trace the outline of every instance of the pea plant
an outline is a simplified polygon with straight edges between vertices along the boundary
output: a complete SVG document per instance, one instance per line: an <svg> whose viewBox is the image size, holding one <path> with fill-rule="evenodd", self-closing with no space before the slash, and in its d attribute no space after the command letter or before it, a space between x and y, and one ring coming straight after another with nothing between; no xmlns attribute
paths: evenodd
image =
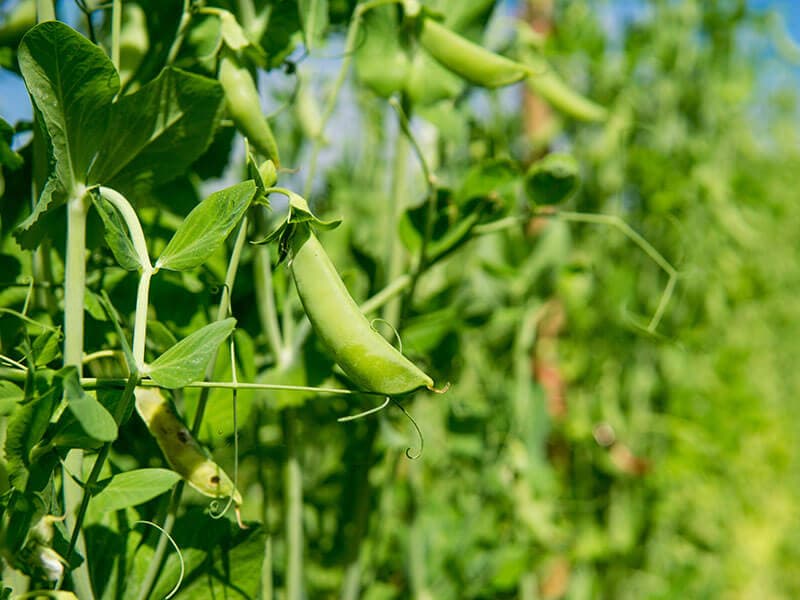
<svg viewBox="0 0 800 600"><path fill-rule="evenodd" d="M557 431L565 385L557 344L565 314L586 305L575 228L594 224L645 259L627 268L647 275L647 291L625 285L628 328L646 351L655 342L679 275L672 263L619 215L590 204L562 209L582 194L580 152L558 151L557 134L588 137L586 162L607 160L613 137L630 132L631 98L615 102L613 112L577 91L550 57L547 39L520 20L502 41L491 35L495 1L324 0L167 3L147 0L76 1L77 19L64 23L49 0L22 0L10 8L1 37L3 66L20 75L31 98L32 121L0 124L2 288L0 292L0 411L4 441L0 498L3 597L152 598L172 597L396 598L538 596L537 576L557 577L566 561L601 561L576 542L569 560L562 557L574 533L554 506L558 477L572 469L582 502L594 492L582 489L577 460L560 472L549 468L586 445L586 423L579 418ZM503 104L523 93L549 106L551 130L539 123L540 140L515 136ZM600 425L591 434L609 467L638 478L650 467ZM443 541L426 532L434 520L455 539L432 571L429 561ZM612 489L619 520L642 490L622 484ZM493 534L510 543L484 564L477 548L494 547ZM460 469L468 472L465 495L435 479L459 478ZM473 563L457 553L461 542L475 553ZM474 532L464 531L460 519L475 519ZM498 507L481 521L482 502ZM495 483L482 491L475 488L482 477ZM589 190L603 188L591 173ZM358 114L347 116L345 97Z"/></svg>

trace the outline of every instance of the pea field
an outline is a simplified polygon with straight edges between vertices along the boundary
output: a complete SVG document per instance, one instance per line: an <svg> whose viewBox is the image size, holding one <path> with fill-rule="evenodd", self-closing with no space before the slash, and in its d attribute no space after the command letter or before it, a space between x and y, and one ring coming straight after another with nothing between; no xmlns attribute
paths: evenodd
<svg viewBox="0 0 800 600"><path fill-rule="evenodd" d="M800 599L800 44L800 8L780 0L0 0L0 599L485 600Z"/></svg>

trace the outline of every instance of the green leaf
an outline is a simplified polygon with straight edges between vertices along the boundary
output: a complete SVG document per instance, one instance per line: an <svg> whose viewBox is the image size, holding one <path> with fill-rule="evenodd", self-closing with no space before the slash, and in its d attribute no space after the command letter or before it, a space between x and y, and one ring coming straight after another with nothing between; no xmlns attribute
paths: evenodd
<svg viewBox="0 0 800 600"><path fill-rule="evenodd" d="M298 11L304 34L304 43L308 52L312 51L323 37L329 21L328 10L328 0L298 0Z"/></svg>
<svg viewBox="0 0 800 600"><path fill-rule="evenodd" d="M139 191L168 181L179 175L201 155L210 144L222 111L224 98L221 87L215 80L167 67L152 81L133 94L123 97L114 105L108 125L108 132L98 150L97 158L90 170L89 179L90 183L101 183L122 192Z"/></svg>
<svg viewBox="0 0 800 600"><path fill-rule="evenodd" d="M54 380L52 385L43 389L41 395L37 395L26 403L18 406L8 421L4 450L7 461L10 481L17 489L25 489L28 484L30 469L33 463L31 456L31 451L41 440L49 424L54 410L60 399L61 389L58 381Z"/></svg>
<svg viewBox="0 0 800 600"><path fill-rule="evenodd" d="M196 331L173 346L149 365L148 374L158 384L171 389L182 387L193 381L201 378L212 355L222 341L226 339L234 330L236 322L235 318L230 318L212 323Z"/></svg>
<svg viewBox="0 0 800 600"><path fill-rule="evenodd" d="M462 204L458 204L450 190L439 189L435 200L436 204L430 238L426 250L427 262L432 263L453 251L468 240L474 226L481 222L485 214L492 213L496 207L496 199L480 196ZM418 206L407 210L401 218L398 227L401 240L412 253L419 252L424 238L428 213L428 206L426 202Z"/></svg>
<svg viewBox="0 0 800 600"><path fill-rule="evenodd" d="M136 271L142 267L127 228L116 208L96 193L91 195L93 203L103 222L104 228L104 237L118 264L123 268L130 271Z"/></svg>
<svg viewBox="0 0 800 600"><path fill-rule="evenodd" d="M98 140L105 136L117 136L127 128L114 129L110 134L108 127L109 105L119 89L119 77L111 62L100 47L95 45L65 24L57 21L49 21L38 25L29 31L22 40L19 51L20 69L35 106L40 112L47 132L52 142L56 175L63 189L71 190L76 183L85 183L87 170L96 152Z"/></svg>
<svg viewBox="0 0 800 600"><path fill-rule="evenodd" d="M476 198L484 198L490 201L497 203L498 207L506 207L513 206L516 195L517 186L520 180L520 173L515 163L507 159L490 159L472 166L467 173L457 194L460 204Z"/></svg>
<svg viewBox="0 0 800 600"><path fill-rule="evenodd" d="M100 513L120 510L144 503L171 489L180 478L179 474L171 470L158 468L146 468L120 473L98 483L102 490L92 498L92 509Z"/></svg>
<svg viewBox="0 0 800 600"><path fill-rule="evenodd" d="M525 176L525 187L529 200L536 205L549 205L562 203L570 199L578 190L580 183L580 176L578 164L572 155L560 153L552 153L531 165Z"/></svg>
<svg viewBox="0 0 800 600"><path fill-rule="evenodd" d="M208 393L208 402L200 430L197 435L200 441L214 446L234 432L231 389L215 388ZM237 367L237 371L241 379L252 381L256 378L255 355L255 347L252 340L243 329L237 329L234 333ZM240 430L247 429L255 395L255 390L239 390L236 397L237 407L237 428ZM231 381L231 365L229 352L218 352L213 378L217 381ZM196 409L202 389L185 389L183 393L185 417L188 422L192 422L196 413Z"/></svg>
<svg viewBox="0 0 800 600"><path fill-rule="evenodd" d="M202 264L217 250L240 220L256 193L256 188L252 179L211 194L194 208L179 227L156 263L156 268L180 271L196 267Z"/></svg>
<svg viewBox="0 0 800 600"><path fill-rule="evenodd" d="M71 413L79 423L87 435L99 441L114 441L117 436L117 424L113 417L97 399L84 391L80 383L75 367L67 367L58 372L63 382L64 398Z"/></svg>
<svg viewBox="0 0 800 600"><path fill-rule="evenodd" d="M45 366L60 355L60 343L62 338L60 328L49 329L38 335L34 340L32 345L34 361L37 366Z"/></svg>
<svg viewBox="0 0 800 600"><path fill-rule="evenodd" d="M0 381L0 417L11 415L14 411L18 403L22 401L24 397L24 391L10 381Z"/></svg>

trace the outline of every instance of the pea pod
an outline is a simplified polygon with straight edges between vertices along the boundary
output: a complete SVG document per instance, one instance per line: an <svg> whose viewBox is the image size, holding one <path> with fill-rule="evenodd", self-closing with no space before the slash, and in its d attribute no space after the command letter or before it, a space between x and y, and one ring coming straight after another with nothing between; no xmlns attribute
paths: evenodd
<svg viewBox="0 0 800 600"><path fill-rule="evenodd" d="M529 67L492 52L468 40L429 17L422 18L419 42L428 53L445 67L472 83L483 87L492 88L505 86L518 82L531 73Z"/></svg>
<svg viewBox="0 0 800 600"><path fill-rule="evenodd" d="M242 502L241 495L225 472L205 454L201 447L158 389L137 388L135 392L137 411L154 437L171 467L193 487L202 494L212 497L231 497L238 507Z"/></svg>
<svg viewBox="0 0 800 600"><path fill-rule="evenodd" d="M350 379L363 390L393 396L406 394L422 387L432 389L433 380L374 330L349 293L324 249L307 223L296 224L292 242L290 267L301 302L316 333L332 354L336 362Z"/></svg>
<svg viewBox="0 0 800 600"><path fill-rule="evenodd" d="M278 147L272 130L262 112L258 92L250 72L240 64L234 53L226 51L221 58L218 73L218 79L225 93L227 110L235 125L256 149L260 153L274 162L276 167L280 166Z"/></svg>

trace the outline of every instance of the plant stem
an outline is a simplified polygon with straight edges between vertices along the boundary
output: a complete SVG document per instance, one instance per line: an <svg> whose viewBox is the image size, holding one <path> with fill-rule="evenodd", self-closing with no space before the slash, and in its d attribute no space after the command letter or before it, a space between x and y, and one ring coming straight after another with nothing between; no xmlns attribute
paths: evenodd
<svg viewBox="0 0 800 600"><path fill-rule="evenodd" d="M146 600L150 593L157 579L168 543L168 537L174 526L184 487L184 482L180 481L174 490L160 537L138 596L138 600ZM241 221L227 269L225 281L216 317L217 321L224 319L228 313L231 294L243 248L246 242L248 220L246 216ZM192 435L197 436L203 417L208 398L209 387L203 386L195 386L203 388L197 406L192 426ZM206 380L213 377L218 351L215 350L206 369ZM146 383L140 381L140 386ZM243 385L236 382L236 386Z"/></svg>
<svg viewBox="0 0 800 600"><path fill-rule="evenodd" d="M405 274L399 276L386 286L364 302L359 307L362 313L366 315L376 311L403 292L407 288L411 285L412 280L411 276Z"/></svg>
<svg viewBox="0 0 800 600"><path fill-rule="evenodd" d="M36 0L37 22L40 23L47 21L56 20L54 4L53 0Z"/></svg>
<svg viewBox="0 0 800 600"><path fill-rule="evenodd" d="M325 137L325 128L336 106L339 94L344 83L356 50L357 34L364 14L370 10L382 5L401 3L401 0L371 0L357 5L354 10L349 24L343 52L343 60L333 85L323 107L317 136L313 142L303 196L307 197L311 194L319 154Z"/></svg>
<svg viewBox="0 0 800 600"><path fill-rule="evenodd" d="M274 289L272 278L271 258L268 246L264 245L254 246L254 259L253 263L255 292L261 326L266 336L268 345L276 363L280 363L283 346L275 302Z"/></svg>
<svg viewBox="0 0 800 600"><path fill-rule="evenodd" d="M668 274L669 279L663 291L657 308L646 328L649 333L655 333L673 293L678 274L675 268L640 234L636 231L623 219L615 215L596 214L564 211L555 213L553 216L567 221L606 225L617 229L640 248L652 261Z"/></svg>
<svg viewBox="0 0 800 600"><path fill-rule="evenodd" d="M85 490L77 514L75 526L72 533L67 551L64 557L68 563L76 545L91 497L93 489L98 479L111 448L111 441L103 444L96 458L89 476L85 484ZM139 374L134 373L128 380L121 401L118 405L114 418L120 424L133 398Z"/></svg>
<svg viewBox="0 0 800 600"><path fill-rule="evenodd" d="M67 204L67 240L65 268L64 317L64 366L76 366L80 377L82 366L84 315L86 231L86 223L89 204L83 188L76 191ZM83 491L68 473L81 473L83 466L83 450L73 449L66 455L62 477L67 530L72 532L75 541L74 545L86 559L86 545L74 512L81 506ZM85 559L71 574L76 593L81 598L93 599L94 595L92 590L88 569L88 563Z"/></svg>
<svg viewBox="0 0 800 600"><path fill-rule="evenodd" d="M150 283L153 272L150 268L146 268L141 271L137 292L136 308L134 326L132 352L136 367L140 372L144 372L144 359L146 336L147 316L149 304L149 293Z"/></svg>
<svg viewBox="0 0 800 600"><path fill-rule="evenodd" d="M402 245L398 238L397 231L398 222L404 208L404 187L406 176L408 145L408 139L398 127L395 142L395 158L392 173L392 185L386 210L384 230L387 234L387 243L385 251L385 258L387 281L393 281L401 275L404 261ZM400 298L394 298L384 306L383 318L395 328L399 328L399 319L401 315L402 304Z"/></svg>
<svg viewBox="0 0 800 600"><path fill-rule="evenodd" d="M375 461L374 448L378 427L378 419L372 419L367 422L367 431L365 436L353 439L346 455L348 476L347 487L354 490L351 496L346 496L345 505L346 530L351 533L345 543L345 556L346 564L340 596L340 600L357 600L360 595L360 590L362 567L363 541L367 534L370 512L370 501L373 489L369 479L369 473ZM346 510L352 506L352 512Z"/></svg>
<svg viewBox="0 0 800 600"><path fill-rule="evenodd" d="M176 520L177 510L173 510L180 502L181 495L184 488L184 481L180 480L173 491L168 512L152 559L141 585L137 596L137 600L147 600L148 597L157 579L167 546L169 542L168 534L170 534L174 526Z"/></svg>
<svg viewBox="0 0 800 600"><path fill-rule="evenodd" d="M64 364L76 366L80 376L83 348L84 306L85 282L86 222L88 211L88 203L82 194L69 200L67 207L67 240L64 289Z"/></svg>
<svg viewBox="0 0 800 600"><path fill-rule="evenodd" d="M230 300L243 248L246 242L248 223L246 215L241 221L226 272L225 283L217 310L216 321L223 320L230 313ZM192 427L192 434L197 436L203 417L208 398L208 388L204 388L200 395ZM206 370L205 379L213 379L218 350L214 350Z"/></svg>
<svg viewBox="0 0 800 600"><path fill-rule="evenodd" d="M144 368L144 358L150 283L154 270L151 264L144 234L138 216L130 203L122 194L111 188L101 186L98 190L101 196L115 207L126 224L141 268L140 279L138 285L132 350L137 369L141 372Z"/></svg>
<svg viewBox="0 0 800 600"><path fill-rule="evenodd" d="M348 395L357 394L361 395L366 394L382 395L374 393L338 388L257 383L217 381L195 381L182 387L187 388L229 389L244 390L252 389L259 390L278 390L312 392L318 393ZM126 380L120 379L112 379L82 378L81 382L85 389L112 388L124 386ZM139 381L138 386L143 387L163 387L151 380L146 379Z"/></svg>
<svg viewBox="0 0 800 600"><path fill-rule="evenodd" d="M111 36L111 60L114 67L118 72L120 68L120 40L122 12L121 0L112 0L112 13Z"/></svg>
<svg viewBox="0 0 800 600"><path fill-rule="evenodd" d="M438 189L437 182L420 147L412 133L409 119L404 108L397 99L393 98L389 101L390 106L394 109L398 117L398 124L418 159L428 186L428 194L426 199L427 207L422 238L408 293L409 302L406 307L407 309L414 294L418 281L428 264L427 250L432 237L434 223L436 216Z"/></svg>
<svg viewBox="0 0 800 600"><path fill-rule="evenodd" d="M302 600L303 596L303 535L302 512L303 499L301 457L302 444L297 425L297 417L294 409L286 409L283 413L283 424L284 436L287 449L287 457L284 475L286 526L287 563L286 570L286 600Z"/></svg>
<svg viewBox="0 0 800 600"><path fill-rule="evenodd" d="M170 48L166 61L166 65L171 65L177 57L186 34L192 15L191 11L190 0L184 0L181 16L175 38Z"/></svg>

